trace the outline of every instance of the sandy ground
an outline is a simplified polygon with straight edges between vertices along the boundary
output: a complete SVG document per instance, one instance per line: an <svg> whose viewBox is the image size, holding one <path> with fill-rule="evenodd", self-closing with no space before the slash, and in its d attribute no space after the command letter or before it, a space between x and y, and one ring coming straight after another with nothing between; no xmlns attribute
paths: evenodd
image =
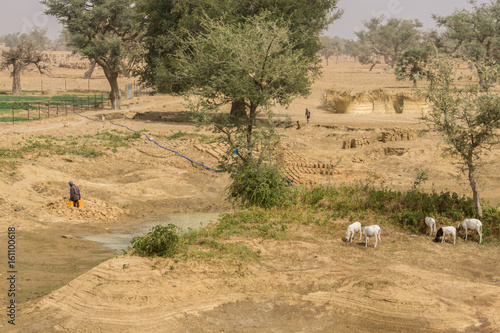
<svg viewBox="0 0 500 333"><path fill-rule="evenodd" d="M497 246L458 239L457 245L432 243L429 236L408 234L386 226L376 250L359 241L349 244L342 242L343 226L332 234L321 234L307 226L290 230L300 241L287 241L230 239L261 251L261 262L215 261L211 262L158 260L124 256L82 239L83 235L133 231L136 224L147 219L160 219L170 213L217 212L232 210L223 193L229 177L194 164L174 153L160 149L143 137L131 142L129 148L120 148L93 159L70 155L26 155L14 170L2 167L0 181L0 244L6 244L8 227L16 227L17 251L17 309L16 326L8 325L6 315L0 322L0 331L31 332L332 332L500 332L500 252ZM426 129L418 120L419 114L365 115L334 114L321 109L321 98L326 88L357 91L381 88L388 90L409 90L409 83L396 81L393 76L376 69L371 72L353 61L330 62L308 98L296 100L287 110L276 108L277 118L289 115L303 124L301 130L284 129L283 147L290 175L307 186L314 184L332 185L357 181L403 190L409 190L419 171L425 171L430 179L421 186L426 191L455 191L461 194L470 194L465 177L461 176L453 158L441 156L440 137L428 131L411 140L385 143L377 141L357 149L342 149L343 140L362 137L377 138L384 132L397 128ZM183 108L181 99L169 96L149 96L124 102L124 109L85 112L86 116L96 119L109 119L137 130L148 130L158 142L198 162L214 168L219 148L199 143L196 139L165 140L165 136L181 131L193 132L194 126L177 115ZM109 122L97 122L72 114L35 122L18 124L0 124L0 148L13 148L30 138L50 135L66 139L118 128ZM482 197L496 206L500 201L500 174L498 164L486 164L478 178ZM65 206L70 178L80 186L86 207L78 210ZM7 305L7 271L0 271L2 302ZM25 73L24 82L36 84L41 79L37 73ZM499 149L486 154L486 162L500 161ZM59 74L78 78L84 71L60 70ZM8 73L0 71L0 86L9 85ZM335 164L335 173L326 175L324 165ZM305 124L305 107L312 111L311 123ZM1 267L8 267L2 254ZM331 221L332 226L349 222Z"/></svg>

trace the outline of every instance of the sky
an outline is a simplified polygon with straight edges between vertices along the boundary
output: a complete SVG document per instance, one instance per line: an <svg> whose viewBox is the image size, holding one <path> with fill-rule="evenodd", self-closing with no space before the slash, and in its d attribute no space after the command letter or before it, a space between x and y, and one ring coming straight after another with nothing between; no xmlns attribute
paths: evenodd
<svg viewBox="0 0 500 333"><path fill-rule="evenodd" d="M387 17L392 17L400 19L419 19L427 29L435 28L434 21L431 17L432 14L443 15L449 15L457 8L471 8L467 0L339 0L338 7L345 10L342 18L334 22L324 34L328 36L338 36L344 38L355 39L354 31L363 29L363 21L383 14ZM2 0L2 10L0 14L0 35L19 32L27 33L35 26L47 30L48 38L55 39L59 34L61 27L57 20L44 14L44 7L36 0ZM490 1L479 0L478 3L489 3Z"/></svg>

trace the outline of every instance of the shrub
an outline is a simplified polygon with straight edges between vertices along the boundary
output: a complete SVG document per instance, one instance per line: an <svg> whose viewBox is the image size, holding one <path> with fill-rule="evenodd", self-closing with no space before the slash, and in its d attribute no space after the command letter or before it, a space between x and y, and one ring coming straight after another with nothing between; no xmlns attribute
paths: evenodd
<svg viewBox="0 0 500 333"><path fill-rule="evenodd" d="M271 207L280 205L285 203L288 199L291 191L285 181L285 178L279 169L276 165L266 165L262 164L258 165L251 163L242 167L231 175L231 183L228 188L229 194L229 198L235 201L239 201L244 206L248 206Z"/></svg>
<svg viewBox="0 0 500 333"><path fill-rule="evenodd" d="M143 256L162 256L173 257L178 251L179 236L177 232L178 228L172 224L167 225L169 226L158 225L154 226L149 233L143 236L136 236L131 241L132 248L134 249L136 254Z"/></svg>
<svg viewBox="0 0 500 333"><path fill-rule="evenodd" d="M391 218L395 221L396 224L406 229L410 230L414 232L418 232L426 215L422 212L416 211L404 210L402 211L391 214Z"/></svg>

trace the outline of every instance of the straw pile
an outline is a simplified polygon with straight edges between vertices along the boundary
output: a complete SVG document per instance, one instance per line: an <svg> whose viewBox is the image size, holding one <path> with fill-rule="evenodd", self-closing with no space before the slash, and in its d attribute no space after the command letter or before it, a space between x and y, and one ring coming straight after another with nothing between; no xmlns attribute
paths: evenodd
<svg viewBox="0 0 500 333"><path fill-rule="evenodd" d="M338 91L333 89L329 89L324 92L322 103L322 107L327 110L337 113L368 114L378 113L379 114L412 113L416 112L420 113L428 111L428 107L423 100L413 93L403 92L394 93L379 89L354 93L350 91Z"/></svg>

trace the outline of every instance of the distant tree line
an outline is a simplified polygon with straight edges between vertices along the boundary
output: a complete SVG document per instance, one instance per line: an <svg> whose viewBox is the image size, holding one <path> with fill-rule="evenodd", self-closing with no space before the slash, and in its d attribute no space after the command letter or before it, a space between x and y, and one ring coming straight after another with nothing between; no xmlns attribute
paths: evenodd
<svg viewBox="0 0 500 333"><path fill-rule="evenodd" d="M57 38L53 40L47 37L47 29L43 29L35 27L28 33L10 33L0 36L0 43L4 43L6 47L13 48L17 47L21 43L27 40L31 40L33 44L38 50L55 51L68 51L66 39L67 37L67 32L63 30Z"/></svg>

